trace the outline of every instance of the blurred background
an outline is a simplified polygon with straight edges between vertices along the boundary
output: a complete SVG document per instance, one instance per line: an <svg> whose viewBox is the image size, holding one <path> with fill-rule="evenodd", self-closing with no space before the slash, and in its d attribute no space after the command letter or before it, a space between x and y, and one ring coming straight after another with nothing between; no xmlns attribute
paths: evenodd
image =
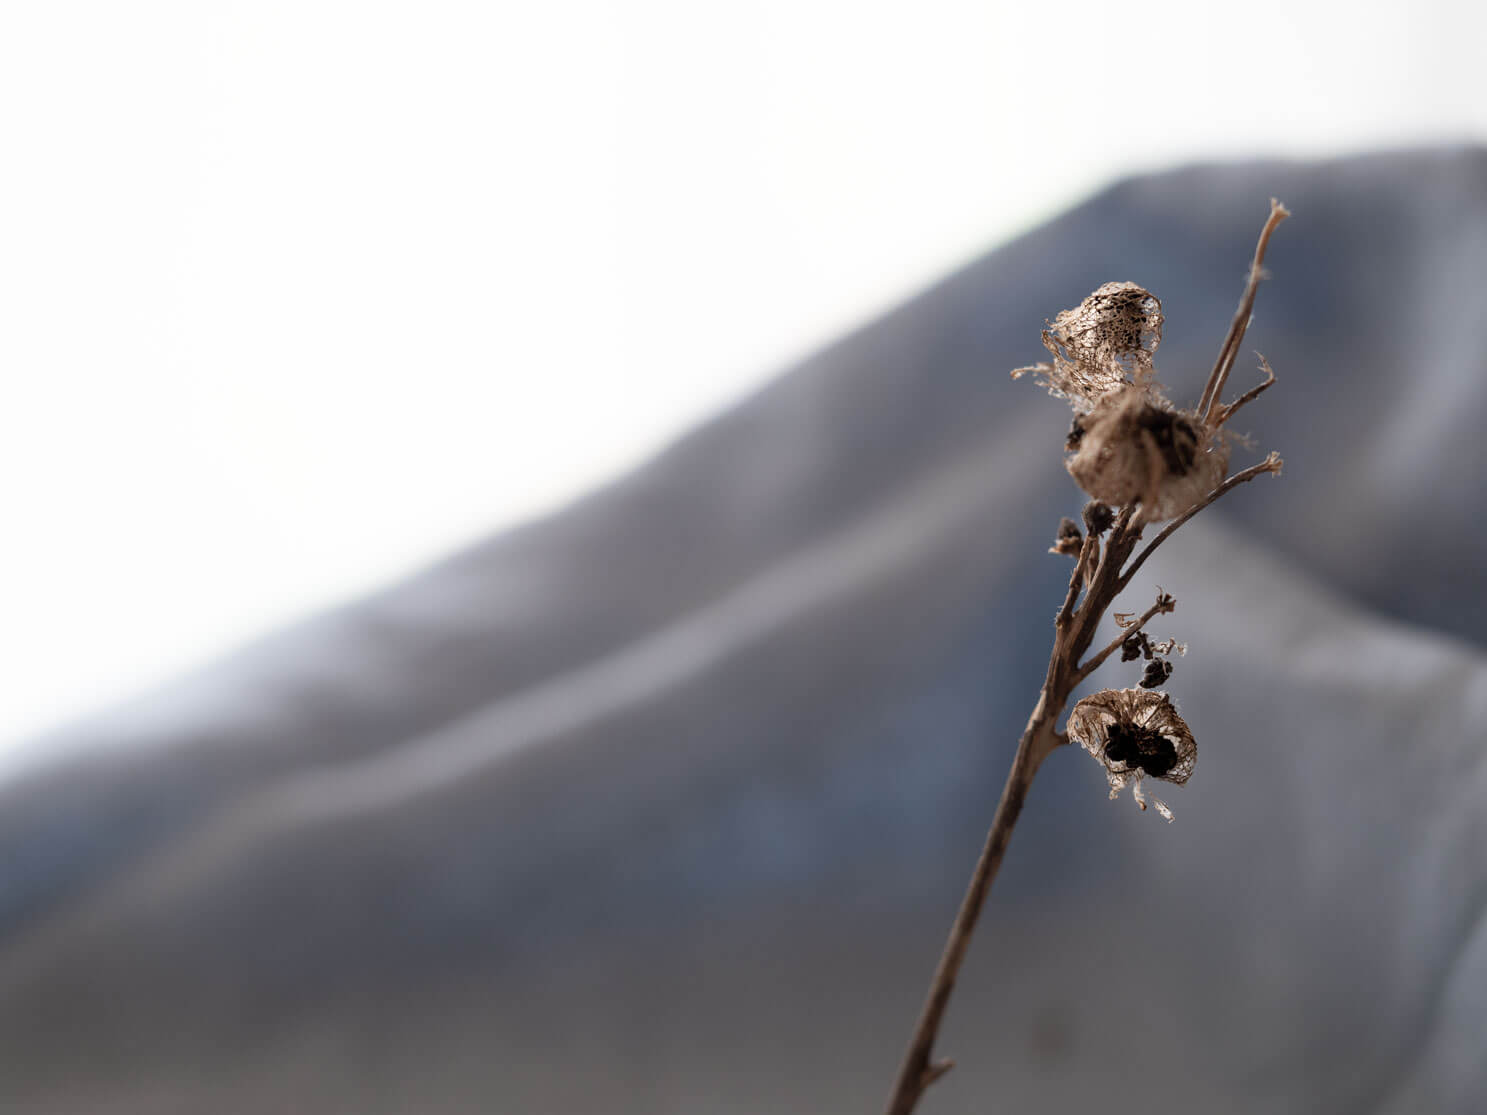
<svg viewBox="0 0 1487 1115"><path fill-rule="evenodd" d="M1170 686L1201 743L1194 780L1170 795L1176 826L1107 798L1103 773L1080 752L1060 751L1040 773L951 1010L941 1050L959 1062L921 1110L1477 1113L1487 1109L1487 596L1487 440L1487 107L1479 4L1294 4L1282 12L1178 4L818 3L64 3L9 3L0 17L0 361L8 388L0 444L6 534L0 590L0 1108L46 1115L300 1112L811 1113L873 1110L884 1097L1039 682L1067 563L1045 552L1058 519L1084 502L1058 464L1069 411L1006 370L1042 358L1039 325L1104 281L1135 279L1162 297L1168 330L1156 363L1177 401L1193 399L1231 316L1270 196L1289 204L1247 344L1270 357L1281 383L1244 417L1255 450L1280 449L1287 473L1243 488L1164 547L1130 591L1176 593L1168 635L1191 645ZM1132 685L1131 667L1108 664L1096 683Z"/></svg>
<svg viewBox="0 0 1487 1115"><path fill-rule="evenodd" d="M651 2L304 3L11 3L0 18L0 136L9 170L0 180L0 354L9 387L0 463L9 536L1 585L0 763L12 762L42 728L149 687L302 614L352 598L494 529L541 513L600 483L821 344L1118 177L1196 160L1316 156L1487 136L1479 63L1487 14L1468 2L1293 4L1282 13L1159 1L1131 11L1081 0L1057 8L995 2L690 4Z"/></svg>

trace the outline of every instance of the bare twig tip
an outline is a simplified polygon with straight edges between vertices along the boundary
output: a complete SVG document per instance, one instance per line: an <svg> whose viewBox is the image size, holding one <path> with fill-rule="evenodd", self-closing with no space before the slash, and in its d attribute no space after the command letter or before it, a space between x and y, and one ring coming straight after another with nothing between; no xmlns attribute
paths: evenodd
<svg viewBox="0 0 1487 1115"><path fill-rule="evenodd" d="M954 1068L955 1063L952 1059L944 1058L928 1066L925 1070L922 1083L922 1088L927 1088Z"/></svg>

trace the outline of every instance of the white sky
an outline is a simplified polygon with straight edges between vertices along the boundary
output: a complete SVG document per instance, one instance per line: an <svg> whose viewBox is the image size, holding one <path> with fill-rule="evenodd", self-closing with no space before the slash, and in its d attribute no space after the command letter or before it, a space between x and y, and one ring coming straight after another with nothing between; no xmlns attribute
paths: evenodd
<svg viewBox="0 0 1487 1115"><path fill-rule="evenodd" d="M0 11L0 497L7 526L0 562L0 753L31 732L154 683L294 617L370 589L500 525L544 510L599 482L802 353L980 251L1054 213L1115 175L1199 157L1330 153L1435 139L1487 139L1483 6L1462 2L1295 4L1279 9L1162 1L1142 5L768 0L732 5L687 2L401 3L10 0Z"/></svg>

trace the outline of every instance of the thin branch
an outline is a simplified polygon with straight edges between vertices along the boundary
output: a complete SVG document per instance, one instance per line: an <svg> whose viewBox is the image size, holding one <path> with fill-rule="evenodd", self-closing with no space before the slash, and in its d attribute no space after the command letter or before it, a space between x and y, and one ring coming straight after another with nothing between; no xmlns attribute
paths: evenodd
<svg viewBox="0 0 1487 1115"><path fill-rule="evenodd" d="M1052 743L1052 721L1058 710L1049 710L1041 699L1023 734L989 832L943 952L886 1110L887 1115L910 1115L924 1091L954 1065L948 1059L931 1063L934 1042L981 912L1037 768Z"/></svg>
<svg viewBox="0 0 1487 1115"><path fill-rule="evenodd" d="M1046 756L1069 740L1053 726L1068 701L1073 664L1088 646L1093 627L1116 594L1120 567L1141 533L1130 528L1137 511L1130 504L1122 509L1102 548L1095 534L1088 534L1071 577L1068 592L1056 619L1054 643L1040 696L1022 736L988 836L942 954L889 1101L887 1115L910 1115L926 1089L951 1067L948 1061L931 1062L940 1025L979 917L1036 770Z"/></svg>
<svg viewBox="0 0 1487 1115"><path fill-rule="evenodd" d="M1097 571L1097 577L1112 554L1118 554L1123 546L1127 545L1131 540L1127 538L1127 532L1133 532L1133 539L1139 539L1141 531L1141 524L1136 518L1140 511L1140 504L1132 503L1121 508L1114 524L1108 535L1105 558L1101 564L1101 570Z"/></svg>
<svg viewBox="0 0 1487 1115"><path fill-rule="evenodd" d="M1056 623L1057 628L1063 628L1074 614L1075 606L1081 590L1086 582L1086 574L1096 563L1095 553L1099 550L1098 537L1091 531L1086 536L1072 572L1065 600L1057 614Z"/></svg>
<svg viewBox="0 0 1487 1115"><path fill-rule="evenodd" d="M935 1062L926 1069L922 1088L926 1089L941 1077L954 1068L955 1062L951 1059L946 1058Z"/></svg>
<svg viewBox="0 0 1487 1115"><path fill-rule="evenodd" d="M1147 622L1152 619L1155 615L1169 613L1174 610L1175 603L1171 597L1163 592L1152 606L1102 650L1076 669L1071 682L1071 686L1077 686L1099 667L1115 650L1119 649L1126 639L1143 629Z"/></svg>
<svg viewBox="0 0 1487 1115"><path fill-rule="evenodd" d="M1262 265L1272 232L1291 213L1272 197L1270 214L1261 232L1240 304L1198 404L1197 412L1209 425L1213 408L1217 405L1226 381L1235 360L1251 317L1258 287L1264 276Z"/></svg>
<svg viewBox="0 0 1487 1115"><path fill-rule="evenodd" d="M1283 462L1277 453L1271 453L1266 459L1231 476L1182 515L1172 520L1131 562L1117 582L1118 590L1124 590L1136 572L1159 545L1194 515L1234 488L1265 473L1279 473Z"/></svg>
<svg viewBox="0 0 1487 1115"><path fill-rule="evenodd" d="M1218 426L1225 425L1242 407L1256 398L1276 382L1275 373L1264 356L1257 353L1261 366L1267 377L1264 381L1247 391L1231 404L1219 404L1214 411L1215 417L1213 425Z"/></svg>
<svg viewBox="0 0 1487 1115"><path fill-rule="evenodd" d="M1101 618L1151 553L1184 522L1228 491L1263 472L1279 472L1281 459L1273 453L1266 460L1228 478L1182 516L1170 522L1123 571L1147 524L1135 501L1124 506L1103 539L1091 529L1083 540L1055 626L1054 643L1040 695L1021 737L987 837L952 926L890 1096L886 1115L910 1115L927 1089L954 1066L949 1059L932 1060L935 1042L975 929L1035 775L1043 760L1057 747L1069 744L1069 737L1055 727L1075 686L1106 660L1127 636L1141 629L1154 615L1173 610L1173 600L1164 593L1121 637L1080 666L1076 665L1089 649ZM1271 215L1261 235L1244 298L1200 405L1206 423L1216 412L1222 421L1269 386L1274 376L1230 406L1213 411L1249 318L1269 235L1288 213L1273 198Z"/></svg>
<svg viewBox="0 0 1487 1115"><path fill-rule="evenodd" d="M1089 583L1089 587L1074 624L1067 630L1068 637L1062 648L1064 654L1059 666L1062 673L1067 674L1072 671L1073 663L1086 653L1093 639L1099 621L1120 590L1116 575L1140 538L1142 531L1139 504L1129 504L1122 508L1116 522L1106 536L1104 547Z"/></svg>

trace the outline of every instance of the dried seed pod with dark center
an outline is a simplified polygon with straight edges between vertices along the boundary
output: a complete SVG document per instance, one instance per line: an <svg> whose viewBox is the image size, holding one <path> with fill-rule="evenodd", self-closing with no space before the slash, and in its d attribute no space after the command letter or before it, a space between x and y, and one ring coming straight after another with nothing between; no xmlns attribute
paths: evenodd
<svg viewBox="0 0 1487 1115"><path fill-rule="evenodd" d="M1145 521L1154 523L1182 514L1223 481L1228 465L1228 449L1221 438L1190 414L1153 401L1153 396L1132 384L1105 395L1090 413L1080 416L1081 435L1066 461L1066 468L1079 486L1095 500L1118 507L1141 502Z"/></svg>
<svg viewBox="0 0 1487 1115"><path fill-rule="evenodd" d="M1066 398L1079 410L1090 409L1106 394L1126 384L1149 385L1154 375L1152 358L1161 341L1164 319L1158 298L1132 282L1112 282L1099 287L1074 308L1060 312L1041 336L1054 361L1014 370L1014 378L1033 371L1053 394Z"/></svg>
<svg viewBox="0 0 1487 1115"><path fill-rule="evenodd" d="M1181 719L1167 694L1139 689L1104 689L1079 701L1068 716L1067 735L1071 740L1079 742L1105 769L1112 799L1127 785L1132 785L1133 797L1143 811L1147 800L1140 784L1146 775L1179 784L1187 782L1196 763L1196 743L1186 723ZM1170 822L1172 815L1164 802L1152 798L1158 812Z"/></svg>

